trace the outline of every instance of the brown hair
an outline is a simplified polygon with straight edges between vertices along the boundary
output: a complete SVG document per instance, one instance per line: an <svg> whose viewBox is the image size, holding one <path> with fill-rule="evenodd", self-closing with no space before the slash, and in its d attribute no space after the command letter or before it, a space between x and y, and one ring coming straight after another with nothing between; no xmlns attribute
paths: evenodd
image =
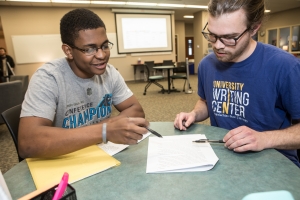
<svg viewBox="0 0 300 200"><path fill-rule="evenodd" d="M240 9L242 9L245 11L247 20L246 24L248 28L252 30L256 28L256 26L262 23L264 18L265 5L264 0L210 0L210 1L208 5L208 11L210 15L214 17L218 17L226 13L231 13Z"/></svg>

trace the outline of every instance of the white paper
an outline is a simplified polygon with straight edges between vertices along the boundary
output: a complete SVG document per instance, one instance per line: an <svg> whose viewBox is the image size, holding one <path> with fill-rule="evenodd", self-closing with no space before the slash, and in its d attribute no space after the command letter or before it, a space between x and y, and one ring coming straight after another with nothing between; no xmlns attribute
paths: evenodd
<svg viewBox="0 0 300 200"><path fill-rule="evenodd" d="M1 169L0 172L0 199L3 200L12 200L12 198L8 189L5 181L2 174Z"/></svg>
<svg viewBox="0 0 300 200"><path fill-rule="evenodd" d="M120 144L116 144L109 141L108 140L107 144L103 144L105 143L98 144L98 147L105 151L108 154L112 156L120 152L129 146L129 145ZM145 134L144 134L142 139L137 141L139 142L138 143L148 137L151 133L149 132Z"/></svg>
<svg viewBox="0 0 300 200"><path fill-rule="evenodd" d="M192 141L202 139L206 139L205 135L201 134L194 134L192 135L164 136L163 138L153 137L149 138L148 151L147 166L146 173L157 173L180 172L205 171L212 169L219 159L214 152L209 143L196 143Z"/></svg>

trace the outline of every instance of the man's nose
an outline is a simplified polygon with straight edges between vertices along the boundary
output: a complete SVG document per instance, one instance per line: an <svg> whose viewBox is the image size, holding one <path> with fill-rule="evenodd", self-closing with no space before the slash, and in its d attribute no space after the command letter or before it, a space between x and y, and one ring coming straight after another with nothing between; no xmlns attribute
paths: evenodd
<svg viewBox="0 0 300 200"><path fill-rule="evenodd" d="M98 48L95 54L95 57L100 58L101 58L105 57L105 53L106 54L101 48Z"/></svg>
<svg viewBox="0 0 300 200"><path fill-rule="evenodd" d="M214 44L214 45L216 49L220 49L225 48L225 46L218 37L217 40Z"/></svg>

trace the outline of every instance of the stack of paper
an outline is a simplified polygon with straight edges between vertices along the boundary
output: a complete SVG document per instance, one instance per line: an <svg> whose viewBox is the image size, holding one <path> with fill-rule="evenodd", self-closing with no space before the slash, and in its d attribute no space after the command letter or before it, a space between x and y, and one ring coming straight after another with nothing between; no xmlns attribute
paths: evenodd
<svg viewBox="0 0 300 200"><path fill-rule="evenodd" d="M180 172L205 171L212 169L215 165L219 159L218 158L211 147L209 143L196 143L192 141L202 139L206 139L205 135L199 134L193 134L191 135L165 136L163 138L153 137L149 138L148 152L147 165L146 173L157 173Z"/></svg>
<svg viewBox="0 0 300 200"><path fill-rule="evenodd" d="M94 145L89 147L76 151L75 152L57 157L45 159L38 158L34 158L26 159L33 179L37 189L38 189L52 185L58 184L63 176L64 172L69 172L69 183L75 182L82 179L108 169L112 167L120 165L119 161L109 155L97 146Z"/></svg>

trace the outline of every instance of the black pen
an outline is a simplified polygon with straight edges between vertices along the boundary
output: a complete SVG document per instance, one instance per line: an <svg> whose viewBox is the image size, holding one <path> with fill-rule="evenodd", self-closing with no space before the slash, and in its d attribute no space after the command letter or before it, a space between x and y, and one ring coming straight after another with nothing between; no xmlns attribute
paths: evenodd
<svg viewBox="0 0 300 200"><path fill-rule="evenodd" d="M145 127L147 130L158 137L159 137L163 138L162 137L160 134L153 130L147 127ZM126 117L129 118L129 116Z"/></svg>
<svg viewBox="0 0 300 200"><path fill-rule="evenodd" d="M153 130L147 127L145 127L147 130L158 137L159 137L163 138L162 137L160 134Z"/></svg>
<svg viewBox="0 0 300 200"><path fill-rule="evenodd" d="M226 143L222 140L216 140L202 139L198 139L200 140L196 140L192 142L201 143Z"/></svg>

